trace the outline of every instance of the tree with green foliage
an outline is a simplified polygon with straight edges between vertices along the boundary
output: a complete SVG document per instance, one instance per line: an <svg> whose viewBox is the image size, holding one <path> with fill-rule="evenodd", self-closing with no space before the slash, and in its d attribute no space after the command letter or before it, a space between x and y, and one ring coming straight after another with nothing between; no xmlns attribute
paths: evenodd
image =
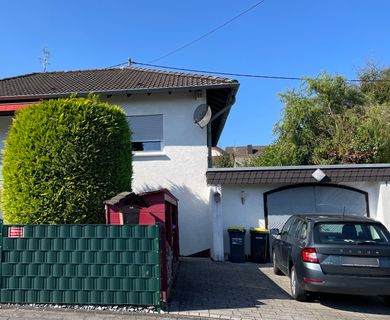
<svg viewBox="0 0 390 320"><path fill-rule="evenodd" d="M103 201L120 192L131 190L132 168L132 156L130 134L124 112L119 107L100 102L97 97L92 95L87 98L71 97L67 99L49 100L43 101L37 105L30 106L17 112L5 144L3 167L2 207L6 223L37 224L105 223L105 218Z"/></svg>
<svg viewBox="0 0 390 320"><path fill-rule="evenodd" d="M363 70L360 75L361 81L359 85L350 82L339 76L332 77L325 73L321 75L316 79L306 79L300 90L290 90L280 96L284 105L283 116L282 120L277 123L274 129L276 140L261 157L254 158L249 165L256 166L299 165L318 164L357 163L369 163L390 162L390 69L380 70L371 66Z"/></svg>
<svg viewBox="0 0 390 320"><path fill-rule="evenodd" d="M218 168L225 168L234 167L235 165L235 158L234 154L223 153L223 154L215 158L217 159L213 162L213 167Z"/></svg>
<svg viewBox="0 0 390 320"><path fill-rule="evenodd" d="M390 98L390 68L385 69L381 69L373 63L370 63L359 72L359 77L361 81L360 86L361 91L367 95L374 103L381 104L389 104Z"/></svg>

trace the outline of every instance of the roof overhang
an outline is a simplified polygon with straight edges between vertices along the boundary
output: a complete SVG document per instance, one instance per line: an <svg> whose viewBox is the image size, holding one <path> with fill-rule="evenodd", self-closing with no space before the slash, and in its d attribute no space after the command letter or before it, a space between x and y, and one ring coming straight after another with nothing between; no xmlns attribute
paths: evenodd
<svg viewBox="0 0 390 320"><path fill-rule="evenodd" d="M212 168L207 170L207 181L209 185L223 185L228 184L230 185L247 184L251 185L256 184L280 184L317 183L366 182L385 182L390 181L390 164L349 164L345 165L321 165L266 167L234 168ZM319 168L326 176L320 181L316 180L312 175Z"/></svg>
<svg viewBox="0 0 390 320"><path fill-rule="evenodd" d="M122 203L126 203L130 201L134 203L136 205L140 207L146 207L148 206L146 202L139 196L133 192L122 192L110 199L103 202L104 204L113 205L117 205Z"/></svg>
<svg viewBox="0 0 390 320"><path fill-rule="evenodd" d="M131 89L112 90L94 91L68 92L59 92L47 94L28 95L8 96L0 96L0 103L5 102L33 100L64 98L68 97L72 94L77 94L77 96L88 96L91 92L100 95L121 95L128 94L147 93L170 92L177 92L202 90L219 89L232 88L230 89L236 88L236 92L240 84L235 82L228 84L222 84L199 86L191 86L174 88L170 87L149 88Z"/></svg>
<svg viewBox="0 0 390 320"><path fill-rule="evenodd" d="M223 113L210 123L211 124L212 140L211 138L212 148L216 146L218 142L229 114L232 106L234 105L235 97L239 87L239 83L235 86L231 86L226 88L216 89L211 89L207 90L207 103L211 108L213 115L217 114L219 111Z"/></svg>

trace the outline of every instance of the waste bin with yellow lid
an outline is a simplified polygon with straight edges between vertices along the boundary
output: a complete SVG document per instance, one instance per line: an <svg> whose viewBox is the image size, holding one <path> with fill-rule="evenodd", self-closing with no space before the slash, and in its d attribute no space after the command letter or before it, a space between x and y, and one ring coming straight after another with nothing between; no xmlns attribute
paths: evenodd
<svg viewBox="0 0 390 320"><path fill-rule="evenodd" d="M230 241L230 252L229 259L231 262L235 262L240 263L245 262L245 235L246 231L244 227L237 226L233 226L228 228L229 237Z"/></svg>
<svg viewBox="0 0 390 320"><path fill-rule="evenodd" d="M252 228L250 229L251 249L251 261L257 263L265 263L267 262L268 252L269 232L270 231L264 228Z"/></svg>

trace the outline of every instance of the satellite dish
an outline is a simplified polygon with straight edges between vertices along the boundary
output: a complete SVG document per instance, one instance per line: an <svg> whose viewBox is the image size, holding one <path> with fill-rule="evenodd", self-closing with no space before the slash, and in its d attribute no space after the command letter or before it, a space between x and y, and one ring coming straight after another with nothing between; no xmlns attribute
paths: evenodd
<svg viewBox="0 0 390 320"><path fill-rule="evenodd" d="M212 116L212 112L210 107L206 104L200 104L196 109L194 113L194 122L200 126L202 128L204 128L210 121Z"/></svg>

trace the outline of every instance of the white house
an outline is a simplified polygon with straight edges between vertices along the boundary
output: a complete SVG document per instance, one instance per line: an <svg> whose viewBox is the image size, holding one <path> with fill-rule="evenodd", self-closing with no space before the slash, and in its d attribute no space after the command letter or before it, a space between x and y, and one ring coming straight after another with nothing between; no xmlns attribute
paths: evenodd
<svg viewBox="0 0 390 320"><path fill-rule="evenodd" d="M210 190L206 180L209 151L217 143L237 91L239 86L238 82L230 79L207 76L160 71L128 67L121 69L108 69L61 72L34 73L0 80L0 149L3 149L3 142L11 124L14 111L27 105L43 99L66 97L75 92L80 96L93 92L100 95L101 99L120 106L124 109L133 133L133 148L134 152L133 163L133 191L138 192L166 188L172 192L179 200L180 246L182 255L190 255L205 252L211 248L211 235L209 201ZM194 113L198 106L203 104L209 105L215 118L208 127L203 129L194 122Z"/></svg>
<svg viewBox="0 0 390 320"><path fill-rule="evenodd" d="M180 246L182 255L199 255L210 250L214 260L224 260L229 251L227 228L231 226L280 228L289 215L304 213L340 213L366 215L381 221L390 228L390 164L312 166L214 169L208 167L212 155L211 148L216 146L239 86L238 82L230 79L128 67L123 69L108 69L61 72L36 73L0 80L0 148L1 150L15 110L43 99L66 97L75 92L82 96L92 92L100 95L101 99L120 106L124 109L133 133L134 166L133 189L137 192L166 188L179 199ZM203 129L194 122L194 114L200 105L209 105L212 113L209 125Z"/></svg>
<svg viewBox="0 0 390 320"><path fill-rule="evenodd" d="M212 230L213 237L212 254L215 260L224 260L229 252L229 242L227 230L230 226L242 226L248 230L252 227L281 228L289 216L296 214L351 214L368 216L380 221L390 228L390 164L365 164L361 165L333 165L311 166L269 167L245 168L227 168L209 169L207 173L207 181L213 188L213 194L211 202ZM246 236L249 243L249 231ZM250 246L246 246L248 255Z"/></svg>

